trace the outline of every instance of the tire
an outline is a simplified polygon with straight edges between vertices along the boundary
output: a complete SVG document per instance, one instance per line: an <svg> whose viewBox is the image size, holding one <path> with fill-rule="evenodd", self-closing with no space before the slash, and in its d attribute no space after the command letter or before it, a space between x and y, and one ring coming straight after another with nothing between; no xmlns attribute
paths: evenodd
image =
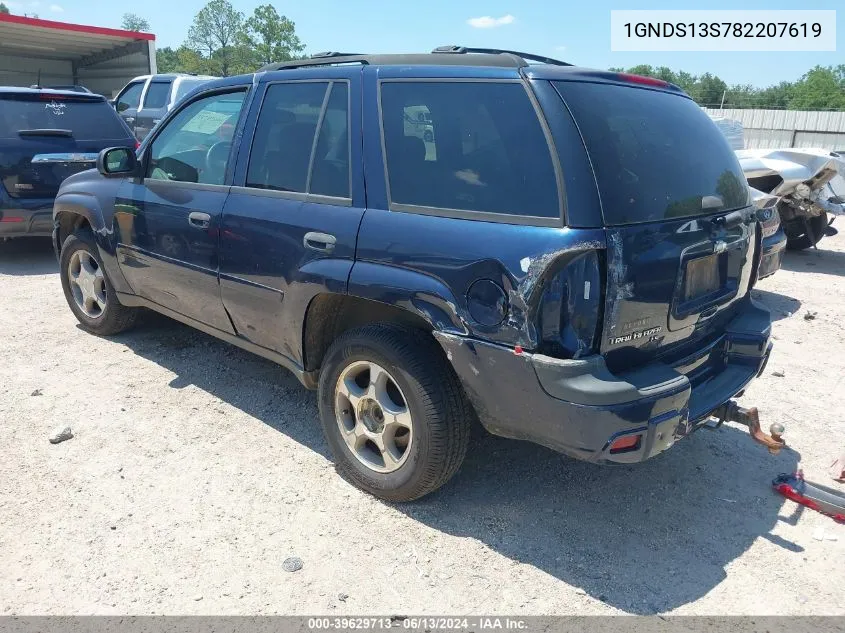
<svg viewBox="0 0 845 633"><path fill-rule="evenodd" d="M382 499L393 502L405 502L417 499L441 487L457 472L466 454L474 413L453 370L435 341L426 332L385 324L375 324L346 332L333 343L325 356L319 382L319 410L324 433L339 472L360 488ZM374 371L363 367L368 365L385 371L394 384L391 389L389 381L376 402L381 404L386 393L390 401L382 414L381 444L390 445L391 410L404 411L393 419L409 421L407 435L395 431L390 458L385 458L387 450L379 455L379 446L369 440L374 435L364 435L362 449L356 450L348 441L350 428L361 429L372 416L368 411L374 400L366 395L371 387L377 393L381 389L368 381ZM355 378L354 387L364 394L356 408L343 392L350 376ZM379 473L379 456L384 465Z"/></svg>
<svg viewBox="0 0 845 633"><path fill-rule="evenodd" d="M134 325L137 315L137 309L123 306L119 301L103 266L93 234L87 229L78 229L67 238L62 245L60 256L60 278L67 303L84 330L95 335L104 336L112 335L130 329ZM87 311L78 301L81 291L81 286L72 280L71 273L72 262L77 269L79 262L87 259L90 269L94 271L97 281L96 295L103 300L102 304L92 304L92 310Z"/></svg>
<svg viewBox="0 0 845 633"><path fill-rule="evenodd" d="M825 235L825 231L828 225L828 219L826 213L822 215L811 217L809 220L810 227L813 233L813 239L807 234L803 220L793 220L783 227L787 236L787 242L786 247L791 250L803 250L815 246Z"/></svg>

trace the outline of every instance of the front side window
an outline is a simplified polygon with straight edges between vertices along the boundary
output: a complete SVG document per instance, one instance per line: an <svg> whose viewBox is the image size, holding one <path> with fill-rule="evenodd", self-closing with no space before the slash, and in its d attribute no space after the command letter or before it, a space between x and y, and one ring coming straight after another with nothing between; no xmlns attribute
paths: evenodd
<svg viewBox="0 0 845 633"><path fill-rule="evenodd" d="M492 82L384 81L381 86L381 104L391 204L452 210L547 218L557 218L560 214L556 180L549 146L535 110L522 84L517 82Z"/></svg>
<svg viewBox="0 0 845 633"><path fill-rule="evenodd" d="M116 105L116 109L118 112L122 112L128 109L137 109L139 105L142 91L144 86L143 82L138 82L128 87L118 98Z"/></svg>
<svg viewBox="0 0 845 633"><path fill-rule="evenodd" d="M162 108L166 106L171 86L171 82L151 82L148 87L144 100L143 108Z"/></svg>
<svg viewBox="0 0 845 633"><path fill-rule="evenodd" d="M336 197L349 197L349 171L348 88L346 82L293 82L269 85L258 119L247 172L246 186L285 192L310 193ZM327 90L331 91L326 101Z"/></svg>
<svg viewBox="0 0 845 633"><path fill-rule="evenodd" d="M153 179L212 184L223 184L231 152L232 141L247 91L238 91L208 96L191 103L170 120L152 143L146 177Z"/></svg>

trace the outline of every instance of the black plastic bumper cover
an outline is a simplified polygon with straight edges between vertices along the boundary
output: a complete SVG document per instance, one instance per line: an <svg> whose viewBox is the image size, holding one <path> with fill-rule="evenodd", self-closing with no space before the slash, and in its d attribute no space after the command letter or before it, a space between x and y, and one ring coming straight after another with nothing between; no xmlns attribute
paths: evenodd
<svg viewBox="0 0 845 633"><path fill-rule="evenodd" d="M33 209L23 208L10 208L0 209L0 237L39 236L50 236L53 228L52 215L52 205L46 207Z"/></svg>
<svg viewBox="0 0 845 633"><path fill-rule="evenodd" d="M485 427L494 434L536 442L582 459L628 463L642 461L659 453L706 422L711 412L743 390L752 379L763 371L771 350L769 312L748 300L744 310L728 324L724 333L715 343L671 366L658 362L621 374L611 374L600 355L577 360L566 360L528 353L516 354L513 349L456 335L435 332ZM631 450L614 454L610 452L610 444L620 436L641 434L641 441Z"/></svg>

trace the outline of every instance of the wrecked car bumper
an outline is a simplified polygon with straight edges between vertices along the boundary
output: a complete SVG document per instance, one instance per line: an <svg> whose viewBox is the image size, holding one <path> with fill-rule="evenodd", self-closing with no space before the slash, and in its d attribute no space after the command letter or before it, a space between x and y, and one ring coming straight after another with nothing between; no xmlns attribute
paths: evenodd
<svg viewBox="0 0 845 633"><path fill-rule="evenodd" d="M493 434L532 441L584 460L627 463L643 461L671 447L674 442L704 425L715 410L738 393L765 368L771 349L769 312L749 301L746 308L726 326L723 335L703 348L671 364L656 362L628 372L612 374L599 355L576 360L564 360L527 352L517 353L511 348L456 335L439 332L435 334L460 379L484 426Z"/></svg>

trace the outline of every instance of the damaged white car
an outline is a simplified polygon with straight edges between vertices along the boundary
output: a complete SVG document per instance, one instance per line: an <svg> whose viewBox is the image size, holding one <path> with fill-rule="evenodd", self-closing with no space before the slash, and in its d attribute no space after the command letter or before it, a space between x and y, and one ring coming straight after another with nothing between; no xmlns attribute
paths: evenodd
<svg viewBox="0 0 845 633"><path fill-rule="evenodd" d="M752 149L735 151L749 184L754 189L779 197L777 207L787 239L787 249L805 249L816 245L823 236L835 234L832 224L835 216L845 214L845 157L829 150L794 148L790 149Z"/></svg>

